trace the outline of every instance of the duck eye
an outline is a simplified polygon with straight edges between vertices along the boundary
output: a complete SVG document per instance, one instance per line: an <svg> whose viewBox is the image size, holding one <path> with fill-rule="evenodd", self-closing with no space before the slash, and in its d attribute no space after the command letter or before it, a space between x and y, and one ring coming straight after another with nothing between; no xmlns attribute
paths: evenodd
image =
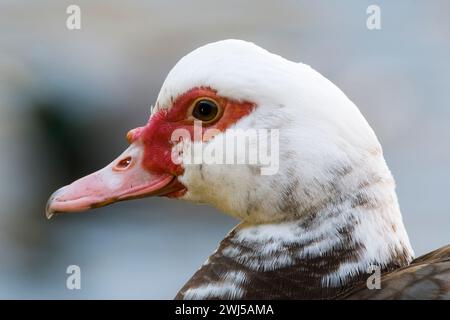
<svg viewBox="0 0 450 320"><path fill-rule="evenodd" d="M215 102L209 99L201 99L196 102L193 109L192 114L193 117L204 122L210 122L216 119L217 116L219 112L219 108Z"/></svg>

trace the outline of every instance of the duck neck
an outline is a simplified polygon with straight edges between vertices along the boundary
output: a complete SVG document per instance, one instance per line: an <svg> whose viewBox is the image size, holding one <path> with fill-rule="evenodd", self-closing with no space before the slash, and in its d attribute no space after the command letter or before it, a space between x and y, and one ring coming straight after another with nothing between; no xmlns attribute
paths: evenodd
<svg viewBox="0 0 450 320"><path fill-rule="evenodd" d="M287 221L259 224L241 223L229 233L214 253L179 293L178 298L239 298L264 299L302 298L325 299L335 298L366 280L373 273L368 273L370 268L379 268L382 273L410 264L413 254L402 220L393 185L390 180L382 180L368 184L360 183L358 191L351 193L342 193L318 206Z"/></svg>
<svg viewBox="0 0 450 320"><path fill-rule="evenodd" d="M348 281L354 274L367 272L367 268L371 265L377 265L384 269L392 265L398 267L409 263L413 255L402 224L387 220L367 210L359 210L341 211L333 209L324 211L315 218L309 217L278 223L270 224L250 225L243 223L236 227L229 235L230 245L224 254L230 257L234 254L243 264L254 265L254 271L265 271L292 266L301 261L302 263L311 262L310 271L321 274L323 286L338 286ZM241 244L258 256L258 264L252 264L250 254L240 255L237 250L230 249L235 244Z"/></svg>

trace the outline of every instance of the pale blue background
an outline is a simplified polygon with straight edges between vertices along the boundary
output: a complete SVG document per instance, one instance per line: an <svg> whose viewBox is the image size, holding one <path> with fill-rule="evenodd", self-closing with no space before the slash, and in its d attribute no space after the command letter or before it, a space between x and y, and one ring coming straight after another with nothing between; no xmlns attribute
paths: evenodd
<svg viewBox="0 0 450 320"><path fill-rule="evenodd" d="M236 222L209 207L162 199L150 199L121 203L85 214L62 216L47 222L43 214L46 199L54 189L105 165L126 147L124 136L127 130L146 122L150 105L154 102L165 75L179 58L193 49L208 42L228 38L240 38L252 41L289 59L310 64L334 82L360 107L382 142L387 160L397 180L398 193L407 229L416 252L420 254L450 243L450 104L450 1L420 1L222 1L94 1L75 1L82 9L82 31L68 31L65 27L66 7L74 1L0 1L0 298L172 298L182 285L215 248L218 242ZM65 268L72 263L82 268L82 291L70 291L65 288ZM382 30L370 32L366 27L366 7L374 2L381 7Z"/></svg>

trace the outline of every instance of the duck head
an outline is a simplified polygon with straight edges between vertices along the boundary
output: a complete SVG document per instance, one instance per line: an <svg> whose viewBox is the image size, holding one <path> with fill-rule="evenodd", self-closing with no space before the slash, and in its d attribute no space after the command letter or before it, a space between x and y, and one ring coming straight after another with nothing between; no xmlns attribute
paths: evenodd
<svg viewBox="0 0 450 320"><path fill-rule="evenodd" d="M360 200L367 203L376 201L396 204L393 181L382 154L381 147L374 133L355 105L335 85L308 66L287 60L248 42L237 40L225 40L200 47L182 58L168 74L146 125L132 130L126 136L131 145L116 159L104 168L56 191L50 198L47 205L47 217L57 213L82 211L103 206L118 201L151 196L163 196L210 204L239 219L252 223L273 222L305 217L338 198L355 194L365 182L377 179L392 183L392 187ZM255 163L217 163L188 161L188 151L200 145L205 149L226 151L226 134L232 130L246 134L252 130L267 130L276 132L275 139L268 139L273 163L262 164L259 158ZM174 132L188 132L188 135L174 135ZM200 124L200 136L194 133Z"/></svg>

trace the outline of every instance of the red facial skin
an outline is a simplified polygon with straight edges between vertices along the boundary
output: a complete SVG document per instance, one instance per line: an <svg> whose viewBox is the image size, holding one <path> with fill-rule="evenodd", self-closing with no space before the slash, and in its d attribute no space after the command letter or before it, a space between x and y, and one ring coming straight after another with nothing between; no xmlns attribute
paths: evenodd
<svg viewBox="0 0 450 320"><path fill-rule="evenodd" d="M194 119L191 115L192 104L200 98L209 98L214 100L220 107L222 113L217 120L212 123L202 126L202 133L211 128L223 131L251 112L254 108L254 104L246 101L241 102L228 99L217 95L215 90L208 88L193 88L177 98L173 103L169 110L163 109L154 114L149 120L146 126L137 128L129 132L128 137L131 143L140 138L144 145L144 154L143 165L147 170L157 173L167 173L176 176L182 175L184 170L181 165L177 165L172 162L171 156L171 152L173 145L171 141L171 136L174 130L181 128L188 130L191 134L191 139L194 139Z"/></svg>
<svg viewBox="0 0 450 320"><path fill-rule="evenodd" d="M219 114L212 122L202 123L202 133L209 129L215 129L223 131L251 112L255 104L244 101L237 101L218 96L215 90L208 88L193 88L175 99L170 109L161 108L157 113L153 114L146 125L132 130L126 135L131 145L123 154L106 167L80 179L67 186L56 191L50 198L47 205L47 217L51 217L54 213L82 211L103 206L118 201L153 196L181 197L187 190L176 178L183 174L184 168L172 162L172 150L173 146L172 133L177 129L184 129L190 132L191 140L195 139L194 134L194 118L191 113L196 100L203 98L214 100L219 107Z"/></svg>

